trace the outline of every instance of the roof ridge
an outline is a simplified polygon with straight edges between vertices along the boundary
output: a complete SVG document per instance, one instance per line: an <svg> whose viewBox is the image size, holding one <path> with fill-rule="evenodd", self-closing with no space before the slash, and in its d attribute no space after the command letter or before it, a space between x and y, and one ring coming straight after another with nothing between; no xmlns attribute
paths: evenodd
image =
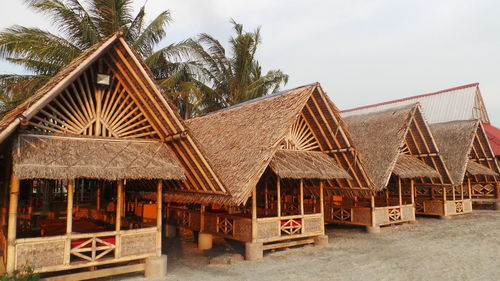
<svg viewBox="0 0 500 281"><path fill-rule="evenodd" d="M397 99L383 102L373 104L357 107L352 108L344 110L341 110L341 113L345 113L373 107L389 104L395 103L399 102L418 98L435 95L453 91L479 86L479 83L475 82L477 83L473 83L455 87L442 90L435 92L417 95L404 98Z"/></svg>

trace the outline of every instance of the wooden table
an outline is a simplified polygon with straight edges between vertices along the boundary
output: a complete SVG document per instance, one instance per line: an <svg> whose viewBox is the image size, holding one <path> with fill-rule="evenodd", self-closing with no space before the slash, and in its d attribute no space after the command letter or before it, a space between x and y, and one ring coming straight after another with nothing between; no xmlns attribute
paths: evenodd
<svg viewBox="0 0 500 281"><path fill-rule="evenodd" d="M62 219L45 219L40 221L41 232L42 236L51 236L62 235L66 233L66 220ZM105 230L104 227L98 225L91 221L87 220L74 220L72 223L72 233L88 233L101 232Z"/></svg>

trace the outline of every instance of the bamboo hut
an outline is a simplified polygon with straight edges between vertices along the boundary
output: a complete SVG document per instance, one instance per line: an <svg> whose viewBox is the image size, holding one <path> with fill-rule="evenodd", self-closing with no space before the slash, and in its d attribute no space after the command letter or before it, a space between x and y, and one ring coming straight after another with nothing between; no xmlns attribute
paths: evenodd
<svg viewBox="0 0 500 281"><path fill-rule="evenodd" d="M379 232L381 226L415 221L414 196L416 184L431 184L448 185L452 183L447 169L439 152L429 128L423 117L419 104L411 104L366 114L351 114L344 119L352 136L354 144L360 151L362 160L366 167L367 171L374 183L377 193L368 200L359 200L343 199L337 203L347 215L364 212L367 219L363 221L345 221L339 220L333 222L363 225L367 227L368 232Z"/></svg>
<svg viewBox="0 0 500 281"><path fill-rule="evenodd" d="M486 189L494 190L499 180L498 174L499 170L494 154L490 146L486 135L480 120L468 120L464 121L455 121L432 124L430 127L436 142L449 169L450 175L455 185L442 188L430 185L417 186L416 198L415 205L417 214L434 215L446 217L454 215L466 214L472 212L472 196L476 190Z"/></svg>
<svg viewBox="0 0 500 281"><path fill-rule="evenodd" d="M221 194L226 193L201 150L174 109L161 94L148 69L119 32L92 47L63 69L29 99L7 114L0 122L0 180L3 190L0 194L1 214L0 245L2 256L0 264L2 271L11 272L29 266L42 274L63 275L56 278L78 280L146 270L146 275L157 276L165 273L166 259L161 256L162 202L164 184L185 183L194 192Z"/></svg>
<svg viewBox="0 0 500 281"><path fill-rule="evenodd" d="M317 242L325 244L323 192L345 196L369 196L372 192L370 183L356 154L337 109L323 91L319 84L312 84L237 105L220 111L185 121L193 134L207 150L207 155L228 191L229 195L213 195L191 194L188 189L172 188L167 190L167 200L186 204L201 203L198 207L174 204L168 206L167 219L170 224L185 227L199 232L199 248L210 247L212 235L245 242L246 248L246 258L250 260L261 259L263 251L272 249Z"/></svg>
<svg viewBox="0 0 500 281"><path fill-rule="evenodd" d="M343 116L346 117L351 114L363 114L380 111L386 109L398 106L407 105L418 102L420 103L427 122L431 124L463 120L472 120L479 119L482 123L491 147L498 161L500 160L500 129L491 124L486 107L480 90L479 83L474 83L430 93L402 98L370 105L367 105L343 111ZM500 210L500 183L493 185L489 183L484 185L478 183L473 186L472 195L473 204L482 204L495 205L497 210Z"/></svg>

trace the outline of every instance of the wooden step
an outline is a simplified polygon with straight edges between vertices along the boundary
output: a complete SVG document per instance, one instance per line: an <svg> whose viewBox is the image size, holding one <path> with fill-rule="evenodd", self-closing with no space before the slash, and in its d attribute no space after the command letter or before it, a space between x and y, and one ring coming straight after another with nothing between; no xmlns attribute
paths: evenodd
<svg viewBox="0 0 500 281"><path fill-rule="evenodd" d="M280 248L284 248L289 247L302 245L315 243L313 238L309 238L307 239L303 239L294 241L284 242L275 243L271 244L263 245L263 250L268 250Z"/></svg>
<svg viewBox="0 0 500 281"><path fill-rule="evenodd" d="M47 281L51 281L74 280L83 280L92 279L110 276L117 275L127 274L129 273L140 272L145 270L145 263L140 263L138 264L128 265L124 266L114 267L96 270L94 271L88 271L68 274L51 277L45 278L41 280Z"/></svg>

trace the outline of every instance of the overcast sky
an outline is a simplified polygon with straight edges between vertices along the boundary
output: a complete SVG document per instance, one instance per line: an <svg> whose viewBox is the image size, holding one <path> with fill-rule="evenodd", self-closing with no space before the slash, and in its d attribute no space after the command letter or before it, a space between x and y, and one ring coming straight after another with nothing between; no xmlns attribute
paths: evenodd
<svg viewBox="0 0 500 281"><path fill-rule="evenodd" d="M175 20L168 28L167 38L161 45L179 41L203 32L212 35L225 43L232 33L229 21L232 17L250 31L261 25L263 41L257 56L265 70L279 68L291 76L286 89L318 81L341 110L387 100L431 92L479 81L482 94L493 123L500 126L500 1L475 0L471 1L449 0L445 1L357 0L330 1L318 0L251 0L148 0L147 11L151 19L163 10L170 9ZM10 0L3 4L0 14L0 29L16 24L50 29L50 23L43 16L35 14L24 7L21 0ZM7 73L21 70L0 61L0 73ZM138 8L145 0L135 1Z"/></svg>

